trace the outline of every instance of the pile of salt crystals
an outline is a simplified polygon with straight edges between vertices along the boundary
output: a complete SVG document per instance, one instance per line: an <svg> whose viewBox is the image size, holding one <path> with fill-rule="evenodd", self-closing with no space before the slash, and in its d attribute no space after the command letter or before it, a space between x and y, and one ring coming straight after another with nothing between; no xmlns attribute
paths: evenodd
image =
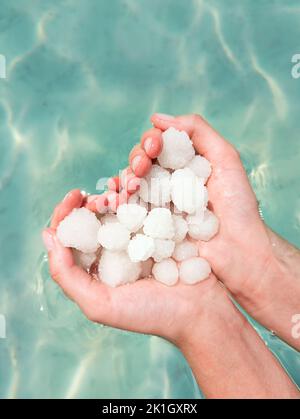
<svg viewBox="0 0 300 419"><path fill-rule="evenodd" d="M208 241L218 232L219 224L217 217L207 208L208 196L206 184L211 172L210 162L200 155L196 155L192 142L185 132L170 128L163 133L163 146L162 151L150 172L141 182L140 190L130 197L127 203L119 206L116 212L98 216L84 208L75 209L58 226L57 235L62 244L73 249L76 262L88 271L92 265L98 264L98 279L112 287L135 282L140 278L151 277L164 284L171 286L180 281L186 284L194 284L208 278L211 272L211 268L208 262L198 255L197 240Z"/></svg>

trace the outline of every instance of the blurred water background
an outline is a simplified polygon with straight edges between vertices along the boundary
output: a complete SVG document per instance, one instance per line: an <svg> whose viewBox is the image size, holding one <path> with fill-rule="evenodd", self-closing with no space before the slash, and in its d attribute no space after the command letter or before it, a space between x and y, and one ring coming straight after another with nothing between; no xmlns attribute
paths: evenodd
<svg viewBox="0 0 300 419"><path fill-rule="evenodd" d="M300 157L300 80L291 77L291 57L300 51L300 6L297 0L15 0L0 0L0 52L6 59L6 78L0 78L0 312L6 318L6 339L0 338L0 397L82 397L202 397L188 366L178 351L162 339L123 332L90 324L49 279L40 234L54 206L71 188L78 187L94 193L97 178L111 175L126 165L128 152L144 130L150 126L149 117L154 110L174 114L200 112L239 149L258 197L265 220L273 229L300 247L300 197L299 193ZM256 324L269 347L278 357L296 382L300 385L300 355Z"/></svg>

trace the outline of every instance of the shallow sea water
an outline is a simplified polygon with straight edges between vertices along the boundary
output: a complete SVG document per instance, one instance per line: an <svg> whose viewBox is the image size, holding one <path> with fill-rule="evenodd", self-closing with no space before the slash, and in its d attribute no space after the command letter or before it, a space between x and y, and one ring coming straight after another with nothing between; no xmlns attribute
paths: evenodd
<svg viewBox="0 0 300 419"><path fill-rule="evenodd" d="M291 56L299 52L300 8L298 0L163 0L42 0L0 0L0 53L6 56L6 79L0 79L0 313L6 320L6 339L0 338L0 398L26 397L172 397L202 397L185 360L175 348L161 339L129 333L90 324L73 304L67 300L49 278L39 232L47 222L53 207L70 188L78 187L94 193L97 178L113 174L121 167L125 167L129 150L149 124L149 117L154 110L174 114L199 112L238 147L259 200L265 221L294 244L300 246L299 144L300 80L291 77ZM300 355L260 326L255 325L272 351L276 354L296 382L300 385Z"/></svg>

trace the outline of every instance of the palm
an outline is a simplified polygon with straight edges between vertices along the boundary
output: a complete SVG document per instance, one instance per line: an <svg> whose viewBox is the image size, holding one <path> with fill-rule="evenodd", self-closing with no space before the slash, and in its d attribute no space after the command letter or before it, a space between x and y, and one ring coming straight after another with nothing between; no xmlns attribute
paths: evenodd
<svg viewBox="0 0 300 419"><path fill-rule="evenodd" d="M232 288L236 286L240 287L241 281L252 278L245 278L245 272L251 272L254 260L256 265L255 255L261 255L266 253L269 247L269 242L264 225L259 215L256 198L252 190L244 169L238 157L232 160L230 158L226 163L226 155L224 155L224 163L215 167L208 184L209 195L214 211L220 220L220 231L210 242L199 242L200 253L210 261L216 274L228 285Z"/></svg>
<svg viewBox="0 0 300 419"><path fill-rule="evenodd" d="M198 311L209 292L218 282L213 275L205 282L192 287L182 284L178 284L173 287L168 287L152 279L142 279L133 284L116 288L111 288L97 280L75 264L71 249L63 247L56 237L56 228L60 221L65 217L75 208L83 205L83 198L79 190L70 192L66 198L55 208L50 230L54 244L53 249L49 254L49 260L51 276L63 289L66 294L79 305L82 310L90 320L110 325L116 327L137 332L154 334L163 336L171 340L178 335L179 331L183 329L179 319L187 321L195 316L195 311Z"/></svg>
<svg viewBox="0 0 300 419"><path fill-rule="evenodd" d="M151 118L154 126L162 130L166 130L171 126L188 132L196 150L202 155L212 162L213 171L208 183L208 187L210 204L220 221L220 231L210 242L199 242L200 254L210 262L215 273L229 288L233 292L243 287L243 281L253 282L252 277L262 278L270 255L270 242L264 224L260 218L256 199L238 154L234 148L215 131L200 117L196 115L181 116L168 120L161 118L156 114Z"/></svg>
<svg viewBox="0 0 300 419"><path fill-rule="evenodd" d="M94 321L102 322L115 327L132 331L163 336L171 340L175 335L176 337L182 328L181 319L190 320L196 315L195 311L202 305L201 300L205 299L208 292L215 285L217 281L213 276L208 280L193 287L179 283L175 286L169 288L153 279L142 279L133 284L112 289L97 281L93 281L93 292L87 302L88 311L86 314ZM106 304L102 305L104 300ZM81 308L85 311L84 307Z"/></svg>

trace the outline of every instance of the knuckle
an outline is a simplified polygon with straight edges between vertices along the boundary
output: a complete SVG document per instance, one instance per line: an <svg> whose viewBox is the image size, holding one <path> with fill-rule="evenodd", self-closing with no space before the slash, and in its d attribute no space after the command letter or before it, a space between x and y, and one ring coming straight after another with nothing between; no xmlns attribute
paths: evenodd
<svg viewBox="0 0 300 419"><path fill-rule="evenodd" d="M195 125L200 122L202 122L202 117L198 114L194 113L191 115L194 126Z"/></svg>

